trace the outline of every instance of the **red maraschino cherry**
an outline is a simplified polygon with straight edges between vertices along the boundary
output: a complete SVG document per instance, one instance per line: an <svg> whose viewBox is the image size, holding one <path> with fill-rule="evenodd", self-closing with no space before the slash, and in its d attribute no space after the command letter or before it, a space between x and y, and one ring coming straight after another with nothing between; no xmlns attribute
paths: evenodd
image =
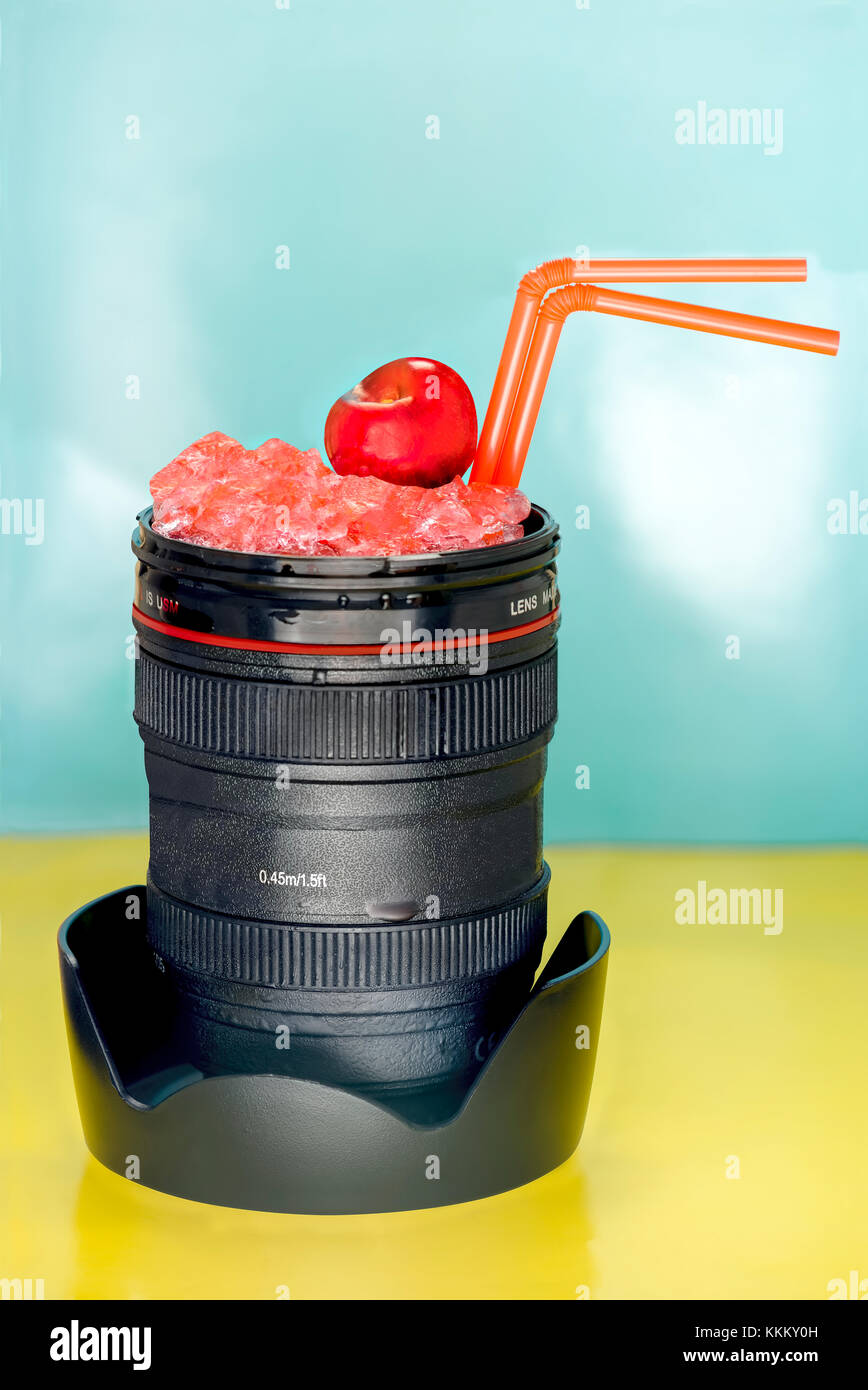
<svg viewBox="0 0 868 1390"><path fill-rule="evenodd" d="M414 357L395 360L376 369L333 404L325 424L325 449L336 473L376 477L387 482L435 488L464 473L473 461L477 439L477 419L472 394L456 371L434 360Z"/></svg>

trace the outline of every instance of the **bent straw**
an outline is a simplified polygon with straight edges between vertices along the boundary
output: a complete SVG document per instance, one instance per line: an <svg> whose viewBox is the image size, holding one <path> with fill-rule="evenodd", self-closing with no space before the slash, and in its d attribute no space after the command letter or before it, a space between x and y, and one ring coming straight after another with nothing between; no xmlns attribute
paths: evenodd
<svg viewBox="0 0 868 1390"><path fill-rule="evenodd" d="M837 331L611 290L583 284L564 287L545 300L538 316L497 468L493 480L499 485L517 486L520 478L556 348L565 319L574 311L588 310L832 355L837 353L840 338Z"/></svg>
<svg viewBox="0 0 868 1390"><path fill-rule="evenodd" d="M568 257L543 263L528 273L520 281L489 404L480 434L476 458L470 481L476 483L490 483L496 471L543 296L558 287L595 281L618 282L673 283L784 281L804 281L808 273L805 259L714 259L672 260L650 259L579 261Z"/></svg>

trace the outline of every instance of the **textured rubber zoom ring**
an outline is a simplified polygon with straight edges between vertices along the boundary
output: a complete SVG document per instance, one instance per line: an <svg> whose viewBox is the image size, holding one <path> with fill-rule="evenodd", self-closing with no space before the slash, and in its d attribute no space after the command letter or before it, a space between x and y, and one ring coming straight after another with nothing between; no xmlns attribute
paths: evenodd
<svg viewBox="0 0 868 1390"><path fill-rule="evenodd" d="M432 985L477 977L504 969L538 946L546 931L546 899L550 875L547 867L529 894L501 908L457 919L396 925L356 926L288 926L233 918L186 905L148 884L148 939L155 952L170 963L190 971L250 985L289 989L371 990Z"/></svg>
<svg viewBox="0 0 868 1390"><path fill-rule="evenodd" d="M347 686L316 686L232 679L190 671L156 659L142 649L136 665L135 715L142 729L189 749L219 755L307 763L398 763L488 753L529 740L554 722L557 710L555 647L530 663L504 671L429 684Z"/></svg>

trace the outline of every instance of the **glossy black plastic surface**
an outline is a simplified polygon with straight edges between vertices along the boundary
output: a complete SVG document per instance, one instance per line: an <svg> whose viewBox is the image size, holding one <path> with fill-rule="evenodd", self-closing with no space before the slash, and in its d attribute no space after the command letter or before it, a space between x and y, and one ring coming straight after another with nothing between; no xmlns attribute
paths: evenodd
<svg viewBox="0 0 868 1390"><path fill-rule="evenodd" d="M350 1091L279 1074L201 1075L176 1037L173 993L155 963L144 935L143 886L135 885L94 901L66 920L59 934L60 961L71 1059L85 1138L94 1157L122 1176L130 1173L130 1156L138 1158L137 1181L158 1190L199 1201L263 1210L309 1213L380 1212L438 1206L486 1196L529 1182L565 1161L579 1143L589 1099L600 1026L609 940L605 924L591 911L576 915L508 1033L492 1050L473 1084L460 1093L446 1086L411 1117Z"/></svg>
<svg viewBox="0 0 868 1390"><path fill-rule="evenodd" d="M556 525L536 508L524 539L483 550L384 559L290 558L208 550L157 536L143 513L136 537L136 708L150 790L149 938L182 1008L191 1053L204 1069L245 1070L272 1063L286 1073L406 1097L449 1079L465 1086L526 999L545 937L542 797L547 748L556 718ZM431 638L418 652L402 640L402 614L410 606L412 631ZM313 653L304 644L312 638L333 643ZM282 1029L293 1042L274 1057ZM498 616L490 642L484 634L494 611ZM268 646L275 633L294 645Z"/></svg>
<svg viewBox="0 0 868 1390"><path fill-rule="evenodd" d="M381 645L385 628L431 631L445 629L502 631L540 619L558 606L554 561L559 547L557 525L544 509L533 507L521 540L475 550L393 557L295 557L248 554L197 546L162 536L151 527L152 507L140 513L131 544L137 561L134 604L147 618L205 635L300 644Z"/></svg>

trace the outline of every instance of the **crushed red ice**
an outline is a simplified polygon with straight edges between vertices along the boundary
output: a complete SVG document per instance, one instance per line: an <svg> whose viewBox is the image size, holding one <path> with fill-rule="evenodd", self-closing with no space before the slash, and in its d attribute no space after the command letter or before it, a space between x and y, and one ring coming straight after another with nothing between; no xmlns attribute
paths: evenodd
<svg viewBox="0 0 868 1390"><path fill-rule="evenodd" d="M308 555L393 555L478 548L520 538L531 505L521 492L510 487L466 485L459 477L437 489L391 484L372 477L340 476L324 463L317 449L301 451L275 438L250 451L228 436L215 432L198 439L151 479L150 489L154 500L153 528L166 536L209 547L253 553Z"/></svg>

